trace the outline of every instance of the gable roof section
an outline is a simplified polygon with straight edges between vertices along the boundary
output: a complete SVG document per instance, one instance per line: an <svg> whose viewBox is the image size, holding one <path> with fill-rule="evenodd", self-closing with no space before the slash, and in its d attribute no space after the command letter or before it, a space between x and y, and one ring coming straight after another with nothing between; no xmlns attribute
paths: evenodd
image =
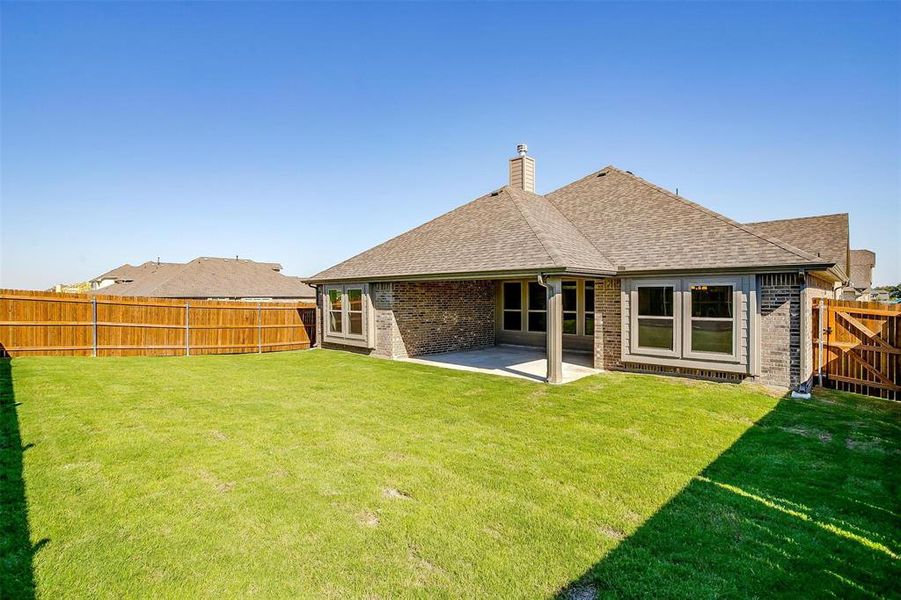
<svg viewBox="0 0 901 600"><path fill-rule="evenodd" d="M611 262L623 271L647 271L711 269L757 267L793 267L819 265L830 262L761 232L757 231L648 182L630 173L610 166L544 196L572 223L576 223L583 234L596 248L600 248Z"/></svg>
<svg viewBox="0 0 901 600"><path fill-rule="evenodd" d="M774 237L794 245L835 264L841 271L842 279L846 279L850 269L849 220L847 212L839 214L825 215L749 223L745 224L755 231Z"/></svg>
<svg viewBox="0 0 901 600"><path fill-rule="evenodd" d="M110 272L117 277L127 280L93 291L99 295L112 295L181 298L271 298L315 298L315 292L310 286L302 282L301 278L286 276L280 273L281 266L276 263L261 263L245 259L236 259L201 257L184 264L147 262L136 267L125 265Z"/></svg>
<svg viewBox="0 0 901 600"><path fill-rule="evenodd" d="M613 271L612 264L581 234L579 230L541 196L506 186L495 192L481 197L315 275L308 281L316 281L432 275L445 275L502 271L506 272L575 269L604 273Z"/></svg>

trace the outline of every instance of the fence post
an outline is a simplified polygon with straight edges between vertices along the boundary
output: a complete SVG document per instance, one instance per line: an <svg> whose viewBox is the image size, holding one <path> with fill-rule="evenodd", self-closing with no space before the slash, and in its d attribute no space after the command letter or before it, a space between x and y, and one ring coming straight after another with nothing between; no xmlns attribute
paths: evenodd
<svg viewBox="0 0 901 600"><path fill-rule="evenodd" d="M97 356L97 347L98 343L97 336L98 331L97 327L97 302L96 297L92 299L92 356L95 357Z"/></svg>
<svg viewBox="0 0 901 600"><path fill-rule="evenodd" d="M821 388L823 384L823 376L822 372L823 360L824 342L823 338L824 334L824 320L823 316L824 308L824 303L823 299L818 299L818 359L817 364L818 384Z"/></svg>
<svg viewBox="0 0 901 600"><path fill-rule="evenodd" d="M258 353L262 353L262 332L261 309L261 303L258 302L258 309L257 313L258 319Z"/></svg>
<svg viewBox="0 0 901 600"><path fill-rule="evenodd" d="M189 313L190 303L186 301L185 308L185 355L190 357L190 318Z"/></svg>

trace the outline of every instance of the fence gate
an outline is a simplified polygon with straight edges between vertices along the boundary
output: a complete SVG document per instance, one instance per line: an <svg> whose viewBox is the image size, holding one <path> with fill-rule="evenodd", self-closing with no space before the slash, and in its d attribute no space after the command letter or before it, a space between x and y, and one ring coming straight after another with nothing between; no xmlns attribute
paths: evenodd
<svg viewBox="0 0 901 600"><path fill-rule="evenodd" d="M813 338L813 349L815 376L820 384L835 389L896 400L901 399L901 306L870 302L818 299L813 311L813 331L818 333Z"/></svg>

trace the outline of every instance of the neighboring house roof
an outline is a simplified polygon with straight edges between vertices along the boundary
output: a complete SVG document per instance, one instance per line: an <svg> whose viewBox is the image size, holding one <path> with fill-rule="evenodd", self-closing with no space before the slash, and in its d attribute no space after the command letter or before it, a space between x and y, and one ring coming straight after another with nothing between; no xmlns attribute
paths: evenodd
<svg viewBox="0 0 901 600"><path fill-rule="evenodd" d="M850 285L855 288L861 290L865 290L871 287L872 283L872 271L876 263L876 254L872 251L864 249L855 249L851 251L850 259L851 263L850 272Z"/></svg>
<svg viewBox="0 0 901 600"><path fill-rule="evenodd" d="M542 197L509 185L458 208L307 279L316 282L368 279L533 271L563 271L604 274L632 271L753 267L780 267L827 268L833 263L736 222L614 167L608 167Z"/></svg>
<svg viewBox="0 0 901 600"><path fill-rule="evenodd" d="M840 269L843 281L848 279L850 257L849 236L849 218L847 213L749 223L745 225L756 231L778 238L834 263Z"/></svg>
<svg viewBox="0 0 901 600"><path fill-rule="evenodd" d="M97 295L111 295L186 298L315 298L315 291L298 277L286 276L280 273L281 265L274 263L261 263L245 259L201 257L186 263L165 263L147 262L137 266L123 265L93 280L116 278L118 283L93 291Z"/></svg>

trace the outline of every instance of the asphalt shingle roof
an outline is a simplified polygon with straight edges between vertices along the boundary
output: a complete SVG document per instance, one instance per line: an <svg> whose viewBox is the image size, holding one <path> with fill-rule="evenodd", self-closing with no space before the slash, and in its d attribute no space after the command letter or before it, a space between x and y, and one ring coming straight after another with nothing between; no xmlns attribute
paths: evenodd
<svg viewBox="0 0 901 600"><path fill-rule="evenodd" d="M314 276L311 280L333 280L376 277L549 269L572 267L612 270L612 266L584 237L581 233L541 196L505 186L360 254Z"/></svg>
<svg viewBox="0 0 901 600"><path fill-rule="evenodd" d="M849 218L847 213L824 215L750 223L745 224L755 231L777 238L803 249L812 254L835 264L846 276L849 272Z"/></svg>
<svg viewBox="0 0 901 600"><path fill-rule="evenodd" d="M315 290L298 277L287 276L280 273L281 266L276 263L261 263L245 259L201 257L186 263L165 263L147 262L137 266L124 265L94 279L115 277L124 281L93 291L99 295L108 295L185 298L315 298Z"/></svg>
<svg viewBox="0 0 901 600"><path fill-rule="evenodd" d="M356 279L547 270L565 270L603 274L627 271L789 266L821 266L831 262L751 227L736 222L619 169L610 166L544 196L507 186L458 208L307 279L316 282Z"/></svg>

